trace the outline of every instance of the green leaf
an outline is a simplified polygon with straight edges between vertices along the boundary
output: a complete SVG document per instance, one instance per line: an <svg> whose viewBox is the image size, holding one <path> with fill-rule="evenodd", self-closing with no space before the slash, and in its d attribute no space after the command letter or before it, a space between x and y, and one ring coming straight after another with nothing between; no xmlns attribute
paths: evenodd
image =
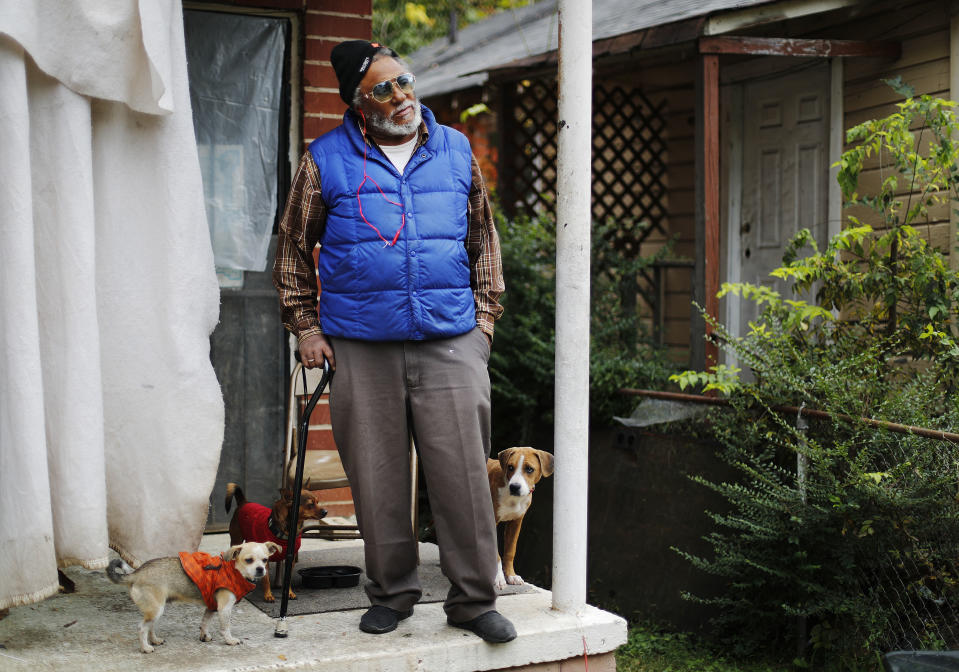
<svg viewBox="0 0 959 672"><path fill-rule="evenodd" d="M463 110L460 115L460 122L464 123L471 118L487 113L491 113L490 108L484 103L477 103Z"/></svg>

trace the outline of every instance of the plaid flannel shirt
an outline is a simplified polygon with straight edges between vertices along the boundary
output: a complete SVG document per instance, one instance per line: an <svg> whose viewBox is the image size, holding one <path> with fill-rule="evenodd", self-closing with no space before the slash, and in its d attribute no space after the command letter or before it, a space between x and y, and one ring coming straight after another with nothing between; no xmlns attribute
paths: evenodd
<svg viewBox="0 0 959 672"><path fill-rule="evenodd" d="M322 333L317 306L318 292L313 250L323 236L327 217L327 207L322 197L319 171L309 151L303 155L293 180L279 227L278 245L273 270L273 282L279 293L283 325L301 341L311 335ZM469 196L469 216L466 244L470 267L470 281L476 307L476 323L492 341L495 320L501 316L504 308L498 303L504 287L499 241L484 180L475 156L472 160L472 184ZM417 148L428 140L425 124L421 127Z"/></svg>

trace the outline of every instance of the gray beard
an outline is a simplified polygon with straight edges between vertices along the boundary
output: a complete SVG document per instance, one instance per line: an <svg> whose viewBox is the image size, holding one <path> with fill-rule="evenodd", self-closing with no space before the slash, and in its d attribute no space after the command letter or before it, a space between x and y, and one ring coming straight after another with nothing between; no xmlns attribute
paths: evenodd
<svg viewBox="0 0 959 672"><path fill-rule="evenodd" d="M419 128L422 122L422 114L419 102L413 102L414 110L414 118L406 124L398 124L387 117L376 112L370 111L367 120L370 129L377 135L393 137L400 137L409 135L415 133Z"/></svg>

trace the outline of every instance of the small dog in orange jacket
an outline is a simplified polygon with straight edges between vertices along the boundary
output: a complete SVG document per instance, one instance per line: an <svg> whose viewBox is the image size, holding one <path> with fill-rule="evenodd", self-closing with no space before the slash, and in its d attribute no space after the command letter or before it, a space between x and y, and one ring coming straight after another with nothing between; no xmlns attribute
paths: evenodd
<svg viewBox="0 0 959 672"><path fill-rule="evenodd" d="M168 601L185 601L205 604L207 608L200 625L200 641L212 641L209 626L214 614L219 616L220 628L227 645L238 645L241 641L233 636L230 629L232 609L235 603L255 588L256 581L267 575L267 563L270 556L280 550L276 543L251 543L234 546L217 557L202 553L180 553L178 557L166 557L149 560L136 570L120 559L113 560L106 570L111 582L129 585L129 595L144 616L139 626L139 640L142 653L152 653L155 645L163 644L164 640L156 635L155 627Z"/></svg>
<svg viewBox="0 0 959 672"><path fill-rule="evenodd" d="M225 507L228 514L231 508L231 503L235 499L238 507L231 520L229 528L231 544L238 544L244 541L265 542L272 542L278 546L277 552L269 559L273 562L279 562L285 559L288 548L289 515L292 508L292 491L288 489L281 490L281 497L275 501L271 507L247 501L241 488L235 483L228 483L226 489ZM294 563L301 543L301 534L306 519L320 520L328 513L318 505L316 496L308 490L303 489L301 493L296 538L293 545ZM270 585L270 579L268 573L262 579L265 602L275 602ZM297 599L290 582L289 599Z"/></svg>

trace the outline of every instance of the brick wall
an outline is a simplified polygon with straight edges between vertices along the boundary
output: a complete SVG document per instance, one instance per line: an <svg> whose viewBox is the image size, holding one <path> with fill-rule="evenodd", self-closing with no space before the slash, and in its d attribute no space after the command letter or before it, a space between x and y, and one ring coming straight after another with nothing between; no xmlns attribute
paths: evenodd
<svg viewBox="0 0 959 672"><path fill-rule="evenodd" d="M330 52L337 43L353 39L372 39L372 0L307 0L304 19L303 102L303 137L304 147L315 138L332 129L340 123L346 106L340 98L338 84L330 62Z"/></svg>
<svg viewBox="0 0 959 672"><path fill-rule="evenodd" d="M498 105L494 91L488 91L485 98L483 91L478 87L467 90L421 100L430 109L439 123L453 127L466 135L469 139L473 153L479 164L488 188L491 192L495 193L498 181L499 141L497 122L495 111ZM490 111L481 113L462 120L461 113L468 108L485 101Z"/></svg>
<svg viewBox="0 0 959 672"><path fill-rule="evenodd" d="M312 140L337 126L341 121L346 106L339 96L338 84L330 62L330 52L337 43L353 39L372 39L372 0L229 0L218 5L226 4L254 12L258 9L294 12L299 16L301 62L292 63L294 71L300 72L302 109L294 110L292 114L300 114L301 144L303 152ZM307 450L336 450L330 425L328 400L325 395L312 414L307 442ZM350 488L317 491L318 497L330 516L348 516L354 513Z"/></svg>
<svg viewBox="0 0 959 672"><path fill-rule="evenodd" d="M355 39L372 39L372 0L305 0L305 12L303 16L302 111L302 141L304 150L312 140L340 124L347 105L340 99L338 83L330 61L331 50L340 42ZM329 416L328 398L324 397L315 409L311 418L307 450L335 450ZM350 488L339 488L317 492L318 498L330 516L348 516L354 513Z"/></svg>
<svg viewBox="0 0 959 672"><path fill-rule="evenodd" d="M301 67L302 77L302 141L304 149L314 139L338 125L346 106L339 98L338 84L329 59L332 48L340 42L353 39L372 39L372 0L228 0L218 3L254 11L258 9L296 12L301 20L302 62L293 67Z"/></svg>
<svg viewBox="0 0 959 672"><path fill-rule="evenodd" d="M329 404L329 395L323 395L315 407L310 419L309 432L307 438L307 451L320 450L337 450L332 434ZM350 487L343 487L330 489L315 491L321 507L326 509L328 516L348 517L355 513Z"/></svg>
<svg viewBox="0 0 959 672"><path fill-rule="evenodd" d="M320 450L336 450L336 445L332 433L329 403L329 394L323 394L310 416L309 430L306 447L307 451ZM315 491L321 507L327 509L327 516L348 517L355 514L350 487L345 487ZM314 259L314 267L318 267L318 248L313 251Z"/></svg>

